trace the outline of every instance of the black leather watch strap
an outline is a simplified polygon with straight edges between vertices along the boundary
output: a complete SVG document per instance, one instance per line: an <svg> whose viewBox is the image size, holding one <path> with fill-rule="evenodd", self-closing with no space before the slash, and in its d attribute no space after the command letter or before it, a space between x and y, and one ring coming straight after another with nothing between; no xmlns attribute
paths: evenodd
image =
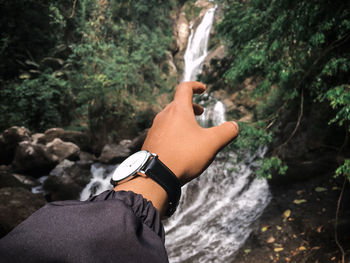
<svg viewBox="0 0 350 263"><path fill-rule="evenodd" d="M148 176L158 183L163 189L167 192L169 201L169 206L167 211L166 216L170 217L176 210L179 200L181 196L181 186L179 181L173 172L164 164L158 159L158 156L154 156L149 162L144 172Z"/></svg>

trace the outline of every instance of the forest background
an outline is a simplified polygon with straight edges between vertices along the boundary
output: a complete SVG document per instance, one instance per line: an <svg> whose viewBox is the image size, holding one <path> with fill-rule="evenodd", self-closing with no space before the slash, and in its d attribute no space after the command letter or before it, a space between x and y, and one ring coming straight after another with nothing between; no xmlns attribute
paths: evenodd
<svg viewBox="0 0 350 263"><path fill-rule="evenodd" d="M174 42L173 25L178 10L186 4L189 18L199 13L193 1L131 0L114 1L100 0L37 0L0 0L0 132L14 125L24 126L34 132L41 132L52 127L60 127L87 132L95 141L97 153L105 143L133 137L150 125L154 116L170 99L176 85L181 78L181 68L178 75L170 74L169 56L175 56L177 52ZM256 172L259 176L271 178L273 174L293 173L295 161L312 160L316 166L327 161L332 175L350 177L349 125L350 113L350 3L346 1L328 1L254 0L248 1L222 0L217 2L223 15L216 28L210 44L210 49L224 44L227 54L221 59L214 59L200 80L208 84L211 91L219 91L227 96L237 93L234 103L248 96L252 102L249 110L253 117L248 122L240 122L241 132L239 138L231 147L242 151L254 151L268 144L269 150ZM248 92L242 84L248 77L254 85L254 89ZM243 113L236 109L228 112L230 118L240 119Z"/></svg>

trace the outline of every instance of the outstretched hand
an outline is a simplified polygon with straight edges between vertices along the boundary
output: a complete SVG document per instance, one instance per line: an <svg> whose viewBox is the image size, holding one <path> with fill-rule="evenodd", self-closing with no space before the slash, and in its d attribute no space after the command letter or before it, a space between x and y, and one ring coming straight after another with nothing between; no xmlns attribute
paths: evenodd
<svg viewBox="0 0 350 263"><path fill-rule="evenodd" d="M167 107L156 116L145 140L142 149L159 155L159 159L175 174L183 185L201 174L210 164L218 152L238 135L238 125L234 122L226 122L218 126L210 128L202 128L197 122L195 116L203 113L204 108L192 102L193 94L199 94L205 91L205 85L199 82L191 82L184 82L178 85L174 99Z"/></svg>

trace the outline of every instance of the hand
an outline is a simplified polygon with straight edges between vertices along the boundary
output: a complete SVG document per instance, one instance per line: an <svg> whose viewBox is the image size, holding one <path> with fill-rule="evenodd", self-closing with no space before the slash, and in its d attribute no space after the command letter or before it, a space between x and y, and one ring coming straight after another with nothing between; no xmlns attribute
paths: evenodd
<svg viewBox="0 0 350 263"><path fill-rule="evenodd" d="M219 126L210 128L202 128L197 122L195 116L203 113L204 108L192 102L193 94L199 94L205 91L205 85L199 82L182 82L177 88L174 99L164 110L157 115L143 145L142 149L159 155L159 159L175 174L183 185L201 174L210 164L218 152L238 135L238 125L234 122L226 122Z"/></svg>

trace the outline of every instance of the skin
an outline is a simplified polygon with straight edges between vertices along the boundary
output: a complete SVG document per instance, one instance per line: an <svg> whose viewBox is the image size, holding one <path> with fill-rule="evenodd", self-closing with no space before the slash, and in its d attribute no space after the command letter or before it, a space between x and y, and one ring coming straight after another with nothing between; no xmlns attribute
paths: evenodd
<svg viewBox="0 0 350 263"><path fill-rule="evenodd" d="M238 136L238 126L236 122L226 122L218 126L210 128L202 128L197 122L195 116L203 113L204 108L192 102L193 95L203 93L206 89L205 85L199 82L190 81L192 82L183 82L177 86L174 100L161 111L155 118L143 145L142 149L154 153L158 154L159 158L177 177L182 185L187 183L201 174L210 164L218 152L230 142ZM141 174L134 179L116 186L114 191L131 191L141 195L152 203L159 212L163 216L167 208L168 201L167 194L164 189L151 179Z"/></svg>

